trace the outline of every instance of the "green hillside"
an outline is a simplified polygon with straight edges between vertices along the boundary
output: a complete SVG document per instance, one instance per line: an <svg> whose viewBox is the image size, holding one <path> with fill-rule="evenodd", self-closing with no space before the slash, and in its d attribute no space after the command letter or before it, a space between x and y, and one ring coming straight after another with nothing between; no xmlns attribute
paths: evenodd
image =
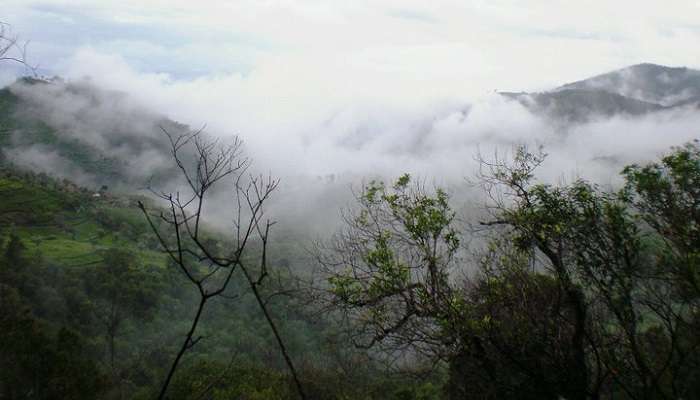
<svg viewBox="0 0 700 400"><path fill-rule="evenodd" d="M120 196L79 187L68 181L60 181L47 176L5 167L0 174L0 312L0 359L17 367L3 370L0 381L41 392L44 398L95 398L94 393L103 393L106 398L152 398L188 327L195 308L196 292L167 260L136 204L136 200L149 201L139 196ZM228 290L230 297L211 304L199 329L204 340L187 356L172 389L172 398L190 398L223 374L226 380L217 384L216 400L246 395L250 398L289 398L292 394L282 360L276 351L273 337L245 285L235 282ZM390 398L379 387L400 395L417 390L431 394L431 385L407 383L377 372L378 366L347 349L336 349L322 356L317 349L327 348L336 328L318 316L307 315L294 298L282 296L273 300L274 312L291 352L303 367L302 376L309 388L329 398ZM273 264L282 263L287 267L294 266L299 251L293 239L280 237L278 249L271 256ZM106 324L115 305L122 314L114 339L114 357L110 353L110 334ZM355 365L351 375L339 375L339 362ZM60 367L43 371L35 366L47 360ZM283 277L277 284L293 285ZM30 351L38 343L45 347ZM117 301L108 293L118 293Z"/></svg>
<svg viewBox="0 0 700 400"><path fill-rule="evenodd" d="M76 186L68 182L59 182L44 176L27 173L22 175L6 173L0 179L0 191L5 199L0 206L0 216L5 226L5 234L11 233L19 237L33 256L41 257L48 262L69 266L85 266L98 262L97 253L115 247L126 249L132 254L137 255L140 263L162 266L165 260L162 254L156 251L152 236L143 222L141 212L134 207L135 198L122 197L117 198L105 193L93 192Z"/></svg>

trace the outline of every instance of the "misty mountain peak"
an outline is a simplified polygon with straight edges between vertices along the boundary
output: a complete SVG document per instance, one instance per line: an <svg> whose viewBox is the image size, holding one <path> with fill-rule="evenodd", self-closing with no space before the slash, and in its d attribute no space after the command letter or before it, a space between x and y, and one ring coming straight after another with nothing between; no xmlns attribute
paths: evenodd
<svg viewBox="0 0 700 400"><path fill-rule="evenodd" d="M560 86L552 90L536 93L500 92L502 96L519 102L533 113L544 116L557 123L566 126L572 123L582 123L617 116L637 116L659 111L683 107L691 107L700 108L700 71L684 67L670 67L648 63L642 63Z"/></svg>
<svg viewBox="0 0 700 400"><path fill-rule="evenodd" d="M554 90L557 91L577 89L590 90L602 90L630 98L667 107L677 105L681 103L686 103L690 100L700 100L700 71L683 67L670 67L648 63L634 65L579 81L566 84Z"/></svg>

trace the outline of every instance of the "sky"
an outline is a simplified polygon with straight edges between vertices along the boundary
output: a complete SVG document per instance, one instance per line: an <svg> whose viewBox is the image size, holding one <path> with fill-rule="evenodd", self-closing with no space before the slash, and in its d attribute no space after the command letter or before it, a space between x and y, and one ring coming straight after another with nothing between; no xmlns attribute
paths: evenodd
<svg viewBox="0 0 700 400"><path fill-rule="evenodd" d="M652 155L699 134L689 128L698 121L665 116L634 120L605 121L576 128L580 136L562 142L544 122L493 94L497 91L538 91L641 62L700 68L700 1L523 1L307 0L169 1L4 0L0 17L22 39L29 41L28 58L44 75L59 75L70 80L89 80L101 88L126 92L150 109L195 127L205 126L216 135L241 135L254 158L278 174L302 173L320 175L350 171L355 173L416 171L431 176L446 172L458 178L468 173L474 153L525 140L560 150L553 158L562 162L553 171L576 171L591 160L622 154L625 162ZM671 133L654 135L662 123ZM13 77L5 70L0 80L9 83Z"/></svg>
<svg viewBox="0 0 700 400"><path fill-rule="evenodd" d="M637 63L652 62L666 65L699 67L700 61L690 45L700 40L700 1L507 1L503 0L469 1L360 0L354 1L285 0L189 1L78 0L66 1L5 0L0 18L30 43L31 59L50 72L63 73L76 53L88 51L119 56L138 72L160 74L176 80L236 74L246 77L272 68L283 69L286 76L317 80L316 84L326 90L342 91L350 95L366 95L356 80L371 83L372 95L386 87L398 98L420 89L420 96L439 96L499 90L534 90Z"/></svg>

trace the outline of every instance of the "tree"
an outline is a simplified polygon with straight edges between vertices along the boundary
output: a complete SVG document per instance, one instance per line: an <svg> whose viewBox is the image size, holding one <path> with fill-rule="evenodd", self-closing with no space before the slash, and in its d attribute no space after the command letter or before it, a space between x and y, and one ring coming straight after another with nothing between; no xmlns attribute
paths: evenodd
<svg viewBox="0 0 700 400"><path fill-rule="evenodd" d="M400 349L411 343L427 351L435 349L431 344L443 340L441 325L448 324L455 300L455 292L448 279L459 244L456 230L452 226L455 215L448 206L446 193L441 190L429 195L420 187L411 183L409 175L404 175L389 189L381 182L372 182L357 196L358 210L345 216L345 229L337 234L329 245L321 248L318 257L330 287L330 302L341 309L351 318L359 332L353 339L358 346L371 347L378 344L393 349Z"/></svg>
<svg viewBox="0 0 700 400"><path fill-rule="evenodd" d="M0 282L0 397L10 399L24 399L28 398L45 399L67 398L78 399L92 399L104 392L106 381L95 364L86 355L84 351L85 344L79 336L70 330L63 328L54 333L32 316L30 310L22 301L18 291Z"/></svg>
<svg viewBox="0 0 700 400"><path fill-rule="evenodd" d="M560 296L556 282L551 276L532 270L527 253L515 248L509 240L494 239L489 245L489 249L480 261L479 271L464 287L463 313L457 322L462 344L450 362L450 377L447 387L449 398L501 399L545 399L576 398L576 381L578 376L573 370L576 365L575 351L570 345L575 332L569 322L574 313L573 308Z"/></svg>
<svg viewBox="0 0 700 400"><path fill-rule="evenodd" d="M529 384L531 398L559 398L572 383L574 354L567 350L573 334L571 329L559 326L549 317L558 316L559 305L547 304L554 289L552 281L543 276L536 276L521 269L524 258L514 261L507 278L496 280L486 279L468 288L454 277L461 265L457 254L463 233L457 230L447 194L441 188L430 192L420 185L412 184L408 175L403 175L390 189L380 182L372 182L357 196L359 208L345 217L345 229L338 233L330 243L320 248L319 259L329 285L329 303L351 320L350 329L359 332L352 336L356 345L366 348L378 347L391 353L404 352L426 355L431 363L446 361L450 366L451 378L447 389L451 397L500 398L517 392L524 397L523 387ZM544 363L541 350L543 339L539 336L560 337L557 355ZM515 304L513 299L527 291L533 293L529 302ZM536 319L521 321L523 309L540 314ZM534 386L531 378L534 371L539 381ZM574 310L566 305L566 313L569 318Z"/></svg>
<svg viewBox="0 0 700 400"><path fill-rule="evenodd" d="M659 161L642 165L631 165L623 170L627 185L622 195L627 204L635 211L648 238L652 266L646 277L644 307L655 324L654 329L649 331L647 336L654 353L662 356L660 365L652 365L660 371L657 380L667 388L668 397L692 397L700 394L700 356L698 352L700 341L696 333L700 328L700 144L697 140L673 149Z"/></svg>
<svg viewBox="0 0 700 400"><path fill-rule="evenodd" d="M9 24L0 21L0 62L8 61L20 64L29 69L35 76L37 67L32 67L27 61L27 48L28 42L21 42L19 38L13 33Z"/></svg>
<svg viewBox="0 0 700 400"><path fill-rule="evenodd" d="M239 273L253 295L275 338L291 374L298 394L303 400L305 396L293 363L260 289L268 273L266 256L269 234L273 223L266 218L263 206L277 187L278 181L271 178L256 177L247 174L249 160L242 156L241 143L237 137L229 146L207 138L199 131L174 137L164 130L170 141L172 157L185 182L185 190L173 193L155 192L166 203L167 209L150 212L141 201L139 205L149 224L172 263L186 278L197 291L199 298L197 309L185 338L165 378L158 399L163 399L184 354L203 338L196 333L206 305L214 298L228 298L232 295L227 291L235 273ZM236 208L235 213L232 242L224 248L208 240L203 227L208 197L215 187L227 180L232 183Z"/></svg>
<svg viewBox="0 0 700 400"><path fill-rule="evenodd" d="M678 148L662 158L660 162L650 163L646 165L630 165L622 171L627 183L624 191L625 201L635 209L647 227L655 231L655 236L662 239L663 260L659 261L675 279L675 283L680 290L677 294L687 301L700 298L700 143L697 140Z"/></svg>
<svg viewBox="0 0 700 400"><path fill-rule="evenodd" d="M144 319L148 318L156 305L158 297L157 290L158 284L152 275L147 272L143 266L137 265L137 261L135 256L125 251L117 249L110 249L102 253L103 262L90 270L86 278L87 292L93 300L93 309L98 319L104 327L107 341L109 363L114 379L118 381L117 357L116 340L125 321L131 318Z"/></svg>
<svg viewBox="0 0 700 400"><path fill-rule="evenodd" d="M533 169L543 160L520 148L513 164L489 163L491 180L487 182L503 189L502 196L491 196L500 199L507 198L512 201L496 203L493 224L505 226L512 240L521 250L532 254L538 268L554 278L560 294L576 311L568 322L574 330L571 346L577 353L575 370L581 374L578 386L580 397L598 398L603 392L618 393L629 398L684 398L696 390L697 347L700 342L688 333L697 327L697 304L692 297L674 295L688 290L688 273L693 271L693 218L698 215L697 195L700 157L696 145L688 145L663 158L662 165L653 163L644 167L632 166L625 169L626 189L620 193L606 192L583 180L557 187L533 183ZM670 247L683 256L669 259ZM682 221L678 212L688 213L690 222ZM682 225L668 229L673 218ZM651 232L646 226L655 227Z"/></svg>
<svg viewBox="0 0 700 400"><path fill-rule="evenodd" d="M449 393L451 397L543 399L596 399L608 396L632 399L685 398L697 396L700 339L694 333L698 328L697 256L700 195L700 151L696 143L677 148L659 163L627 167L623 173L627 183L623 191L606 191L582 179L556 186L535 182L535 171L546 155L518 148L512 161L483 161L482 182L490 199L490 217L482 223L491 242L477 269L478 273L461 285L453 272L461 266L456 256L459 243L465 233L455 230L446 194L438 189L432 195L423 188L409 185L408 175L401 178L391 189L373 181L358 197L358 211L346 217L346 227L320 253L319 259L326 272L330 303L346 315L359 331L357 344L367 347L375 346L391 351L406 350L448 362L450 369Z"/></svg>

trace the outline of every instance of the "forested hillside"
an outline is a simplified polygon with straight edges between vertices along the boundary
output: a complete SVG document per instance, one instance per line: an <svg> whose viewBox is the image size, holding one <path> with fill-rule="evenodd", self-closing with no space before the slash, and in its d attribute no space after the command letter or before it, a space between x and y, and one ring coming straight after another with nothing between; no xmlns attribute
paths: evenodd
<svg viewBox="0 0 700 400"><path fill-rule="evenodd" d="M151 398L156 395L164 373L194 312L195 294L175 268L170 266L135 202L144 198L118 196L86 189L66 181L55 180L45 175L17 171L5 166L0 179L2 229L0 233L0 305L2 318L0 332L0 392L6 398ZM223 298L208 309L200 328L201 342L185 360L168 397L186 399L202 396L206 398L289 398L290 386L270 332L256 309L250 293L239 284L233 284ZM294 298L280 296L272 300L275 315L292 352L299 361L304 382L319 398L390 398L411 393L418 384L390 374L361 355L330 340L335 329L324 319L310 313ZM281 237L273 250L275 262L288 263L296 254L285 253L285 242L294 239ZM278 285L296 285L289 277L283 277L268 290L277 291Z"/></svg>

